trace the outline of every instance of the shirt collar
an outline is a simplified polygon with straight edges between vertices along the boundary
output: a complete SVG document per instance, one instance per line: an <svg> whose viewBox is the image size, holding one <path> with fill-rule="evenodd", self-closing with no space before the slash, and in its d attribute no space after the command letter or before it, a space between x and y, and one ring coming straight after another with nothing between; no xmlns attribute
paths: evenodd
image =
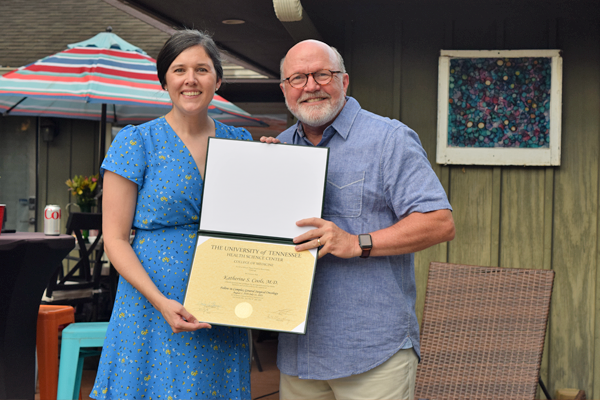
<svg viewBox="0 0 600 400"><path fill-rule="evenodd" d="M361 108L357 100L349 96L346 96L346 103L340 113L330 126L327 127L324 132L323 138L328 141L336 132L346 141L353 123ZM306 140L302 125L299 120L296 125L296 134L298 137Z"/></svg>

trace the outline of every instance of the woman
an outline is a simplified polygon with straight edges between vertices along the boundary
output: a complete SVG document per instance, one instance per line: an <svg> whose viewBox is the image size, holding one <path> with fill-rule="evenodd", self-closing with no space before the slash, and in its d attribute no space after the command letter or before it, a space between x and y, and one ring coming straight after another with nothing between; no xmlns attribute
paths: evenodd
<svg viewBox="0 0 600 400"><path fill-rule="evenodd" d="M173 104L172 110L165 116L137 127L129 126L120 131L105 159L101 170L104 174L103 201L103 229L106 252L121 277L95 383L90 397L98 399L175 399L250 398L248 339L246 330L215 326L199 322L182 305L193 253L202 191L208 136L252 140L250 135L245 129L226 126L208 117L208 106L222 82L223 71L217 48L210 37L197 31L179 31L166 42L157 59L157 73L163 89L168 91ZM137 230L133 245L128 244L131 226Z"/></svg>

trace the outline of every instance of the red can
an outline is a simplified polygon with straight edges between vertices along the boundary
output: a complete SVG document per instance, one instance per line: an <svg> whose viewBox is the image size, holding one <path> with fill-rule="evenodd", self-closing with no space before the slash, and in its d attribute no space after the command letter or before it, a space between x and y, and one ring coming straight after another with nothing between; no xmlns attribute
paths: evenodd
<svg viewBox="0 0 600 400"><path fill-rule="evenodd" d="M47 205L44 210L44 231L45 235L56 236L60 234L61 222L61 210L60 206L56 205Z"/></svg>

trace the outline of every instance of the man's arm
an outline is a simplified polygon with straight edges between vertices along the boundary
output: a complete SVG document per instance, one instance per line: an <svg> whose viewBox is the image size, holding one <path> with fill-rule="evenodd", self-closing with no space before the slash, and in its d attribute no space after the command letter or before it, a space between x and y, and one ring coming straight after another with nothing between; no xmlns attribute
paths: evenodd
<svg viewBox="0 0 600 400"><path fill-rule="evenodd" d="M370 256L385 256L412 253L428 248L436 244L452 240L455 235L455 229L451 211L443 209L426 213L414 212L390 227L373 232L360 232L371 234L373 245ZM349 258L361 256L362 252L358 243L358 237L343 230L332 222L317 218L308 218L297 222L297 226L312 226L316 228L294 238L294 243L303 243L296 246L297 252L323 246L319 252L319 258L327 254L332 254L340 258Z"/></svg>

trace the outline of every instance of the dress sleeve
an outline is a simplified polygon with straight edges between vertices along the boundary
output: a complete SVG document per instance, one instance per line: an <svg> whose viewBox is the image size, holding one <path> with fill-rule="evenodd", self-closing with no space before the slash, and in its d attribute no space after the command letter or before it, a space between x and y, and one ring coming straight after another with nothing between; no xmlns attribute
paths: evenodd
<svg viewBox="0 0 600 400"><path fill-rule="evenodd" d="M246 140L251 141L253 140L252 136L249 131L248 131L244 128L240 128L241 133L240 138L240 140Z"/></svg>
<svg viewBox="0 0 600 400"><path fill-rule="evenodd" d="M448 201L447 196L437 176L433 170L416 132L403 125L394 131L388 136L382 160L383 180L387 205L393 209L398 218L402 219L413 212L425 213L442 209L452 209Z"/></svg>
<svg viewBox="0 0 600 400"><path fill-rule="evenodd" d="M102 175L107 170L115 173L135 183L139 186L143 186L144 174L147 164L145 152L144 142L137 127L129 125L121 130L113 141L103 162L100 171Z"/></svg>
<svg viewBox="0 0 600 400"><path fill-rule="evenodd" d="M215 120L215 124L216 134L217 137L224 137L232 139L253 141L252 136L245 128L229 126Z"/></svg>

